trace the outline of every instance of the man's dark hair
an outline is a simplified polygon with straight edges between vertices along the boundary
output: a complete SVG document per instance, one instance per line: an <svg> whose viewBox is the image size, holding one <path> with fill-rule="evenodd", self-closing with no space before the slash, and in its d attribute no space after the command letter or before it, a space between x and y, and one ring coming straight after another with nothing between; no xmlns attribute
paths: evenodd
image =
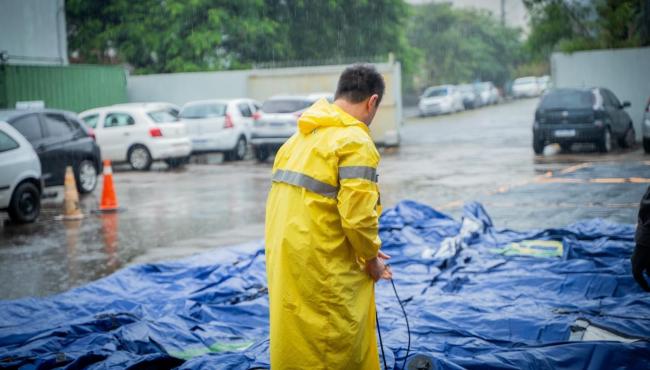
<svg viewBox="0 0 650 370"><path fill-rule="evenodd" d="M355 64L346 68L342 73L339 79L337 89L335 95L335 99L342 98L353 103L360 103L374 94L378 95L377 105L381 101L385 90L385 84L383 78L373 65L369 64Z"/></svg>

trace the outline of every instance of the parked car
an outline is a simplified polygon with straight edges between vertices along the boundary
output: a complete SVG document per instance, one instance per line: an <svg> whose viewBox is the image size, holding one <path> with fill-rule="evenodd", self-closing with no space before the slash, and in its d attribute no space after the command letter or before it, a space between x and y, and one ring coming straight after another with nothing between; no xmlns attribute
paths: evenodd
<svg viewBox="0 0 650 370"><path fill-rule="evenodd" d="M542 94L551 88L551 83L550 76L546 75L545 75L538 78L538 83L540 90L540 94Z"/></svg>
<svg viewBox="0 0 650 370"><path fill-rule="evenodd" d="M263 162L275 151L290 137L297 131L297 120L304 111L318 100L324 98L331 102L333 101L333 95L328 93L316 93L304 96L274 96L265 101L258 112L254 116L254 124L251 137L251 142L254 154L258 161Z"/></svg>
<svg viewBox="0 0 650 370"><path fill-rule="evenodd" d="M512 90L514 98L519 98L534 97L539 96L542 92L542 87L541 87L537 77L532 76L528 76L515 79L512 86Z"/></svg>
<svg viewBox="0 0 650 370"><path fill-rule="evenodd" d="M648 103L645 107L645 111L643 114L643 149L646 153L650 153L650 98L648 98Z"/></svg>
<svg viewBox="0 0 650 370"><path fill-rule="evenodd" d="M80 117L89 127L93 128L104 158L116 162L128 162L134 170L149 170L153 162L157 160L163 160L171 167L179 166L187 162L191 151L191 144L185 124L160 105L146 103L138 103L103 107L89 110L80 113Z"/></svg>
<svg viewBox="0 0 650 370"><path fill-rule="evenodd" d="M11 220L17 223L28 223L36 220L40 212L40 201L43 188L41 173L41 164L38 156L29 142L15 129L8 123L0 121L0 210L7 211Z"/></svg>
<svg viewBox="0 0 650 370"><path fill-rule="evenodd" d="M461 92L455 85L440 85L427 88L421 96L418 106L421 116L436 114L443 114L456 112L464 110L463 99Z"/></svg>
<svg viewBox="0 0 650 370"><path fill-rule="evenodd" d="M497 104L500 99L500 95L498 90L492 82L482 82L477 84L477 88L479 92L481 99L481 104L486 105Z"/></svg>
<svg viewBox="0 0 650 370"><path fill-rule="evenodd" d="M620 146L625 147L633 146L635 141L635 133L631 118L623 109L631 105L626 101L621 104L616 96L609 90L605 88L561 88L549 90L542 98L535 113L535 119L533 127L533 149L536 154L541 154L545 145L551 143L559 143L564 150L568 150L573 143L581 142L594 143L601 152L609 152L612 148L613 139L617 141Z"/></svg>
<svg viewBox="0 0 650 370"><path fill-rule="evenodd" d="M37 110L10 110L0 111L0 119L9 123L27 139L33 147L38 155L41 163L42 175L46 186L56 186L64 184L66 166L72 166L75 176L77 186L79 193L91 193L95 188L98 181L98 175L102 168L102 159L99 147L95 141L94 132L83 124L75 113L61 110L41 109Z"/></svg>
<svg viewBox="0 0 650 370"><path fill-rule="evenodd" d="M235 99L231 100L205 100L189 102L182 107L180 118L186 123L191 140L193 152L223 152L226 160L242 160L246 155L251 136L253 121L253 116L259 109L259 103L249 99Z"/></svg>
<svg viewBox="0 0 650 370"><path fill-rule="evenodd" d="M473 84L465 84L457 86L462 98L463 104L465 109L474 109L480 107L482 104L482 100L480 96L480 93L477 87Z"/></svg>

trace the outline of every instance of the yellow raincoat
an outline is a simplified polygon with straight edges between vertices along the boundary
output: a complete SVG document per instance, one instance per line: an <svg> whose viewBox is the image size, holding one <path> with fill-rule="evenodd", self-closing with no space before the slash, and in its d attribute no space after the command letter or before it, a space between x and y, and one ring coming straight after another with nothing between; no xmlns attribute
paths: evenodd
<svg viewBox="0 0 650 370"><path fill-rule="evenodd" d="M272 186L267 202L265 240L270 306L270 352L272 369L379 369L379 362L375 332L374 282L364 270L364 261L376 257L380 244L378 233L378 220L380 209L376 170L380 157L370 136L367 126L323 98L305 111L298 121L298 132L289 139L277 153L273 169Z"/></svg>

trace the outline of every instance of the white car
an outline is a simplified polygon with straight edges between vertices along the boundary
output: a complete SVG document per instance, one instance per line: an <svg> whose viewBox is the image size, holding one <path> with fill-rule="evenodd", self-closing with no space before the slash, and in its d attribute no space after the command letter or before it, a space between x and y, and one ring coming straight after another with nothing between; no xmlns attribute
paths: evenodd
<svg viewBox="0 0 650 370"><path fill-rule="evenodd" d="M164 160L171 168L185 163L188 159L192 149L190 139L187 133L186 125L157 103L138 103L109 106L83 111L79 116L86 124L94 130L97 143L100 147L103 159L109 159L115 162L128 162L134 170L148 170L154 160Z"/></svg>
<svg viewBox="0 0 650 370"><path fill-rule="evenodd" d="M427 116L425 115L451 113L464 110L463 96L460 90L455 85L441 85L427 88L421 96L418 106L421 116Z"/></svg>
<svg viewBox="0 0 650 370"><path fill-rule="evenodd" d="M492 82L482 82L477 84L477 88L479 91L479 95L481 99L481 104L486 105L497 104L500 99L500 95L498 90Z"/></svg>
<svg viewBox="0 0 650 370"><path fill-rule="evenodd" d="M251 136L251 132L255 113L259 110L259 103L250 99L234 99L230 100L205 100L189 102L182 107L179 117L186 123L192 143L193 152L223 152L226 160L242 160L246 155Z"/></svg>
<svg viewBox="0 0 650 370"><path fill-rule="evenodd" d="M542 93L542 88L540 85L537 77L529 76L515 79L512 86L512 93L515 98L534 97L538 96Z"/></svg>
<svg viewBox="0 0 650 370"><path fill-rule="evenodd" d="M540 94L544 93L545 92L552 87L551 84L550 76L546 75L538 78L538 83L540 90Z"/></svg>
<svg viewBox="0 0 650 370"><path fill-rule="evenodd" d="M27 223L35 221L40 212L40 200L43 188L40 160L32 146L19 132L6 122L0 122L0 210L6 210L11 220L17 223Z"/></svg>

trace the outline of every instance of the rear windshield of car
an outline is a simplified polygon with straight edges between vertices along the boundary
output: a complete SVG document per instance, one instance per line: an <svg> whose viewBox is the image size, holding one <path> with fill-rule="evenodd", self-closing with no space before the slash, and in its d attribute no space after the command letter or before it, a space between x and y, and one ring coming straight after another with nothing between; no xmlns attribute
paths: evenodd
<svg viewBox="0 0 650 370"><path fill-rule="evenodd" d="M307 108L312 104L310 101L299 99L275 99L273 100L268 100L263 103L261 110L266 113L291 113L299 111Z"/></svg>
<svg viewBox="0 0 650 370"><path fill-rule="evenodd" d="M159 123L177 122L179 119L170 112L167 110L156 110L158 111L153 111L148 113L148 115L154 122Z"/></svg>
<svg viewBox="0 0 650 370"><path fill-rule="evenodd" d="M448 89L446 88L435 88L437 89L432 89L425 92L424 96L427 97L435 97L444 96L448 95Z"/></svg>
<svg viewBox="0 0 650 370"><path fill-rule="evenodd" d="M191 119L204 118L221 117L225 116L227 106L224 104L219 104L211 103L209 104L197 104L185 107L181 112L180 115L181 118Z"/></svg>
<svg viewBox="0 0 650 370"><path fill-rule="evenodd" d="M594 98L593 93L589 91L567 90L557 90L550 92L544 96L540 104L540 109L588 109L593 107L594 103Z"/></svg>

